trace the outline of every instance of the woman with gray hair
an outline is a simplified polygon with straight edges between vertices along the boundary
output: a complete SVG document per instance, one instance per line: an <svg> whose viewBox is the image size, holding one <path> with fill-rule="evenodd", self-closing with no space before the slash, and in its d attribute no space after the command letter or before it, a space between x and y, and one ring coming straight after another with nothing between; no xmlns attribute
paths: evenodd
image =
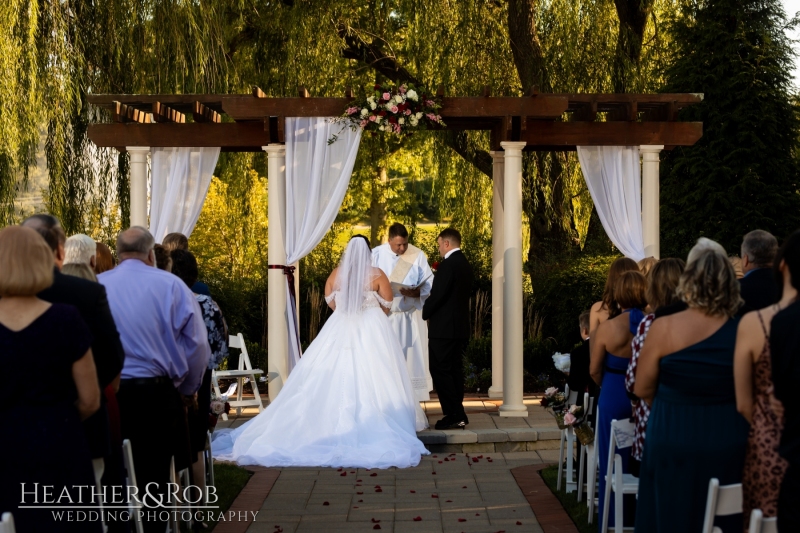
<svg viewBox="0 0 800 533"><path fill-rule="evenodd" d="M84 234L76 234L66 239L64 247L65 252L64 265L71 264L84 264L94 269L96 262L96 254L97 244L92 238Z"/></svg>
<svg viewBox="0 0 800 533"><path fill-rule="evenodd" d="M636 532L699 531L702 527L709 480L717 477L722 485L741 482L748 427L744 418L737 412L733 374L733 360L738 321L734 317L741 303L737 278L724 250L717 242L702 237L689 254L685 270L680 278L676 293L689 309L654 321L641 350L634 389L635 395L652 405L643 452L637 508ZM724 531L742 530L742 515L734 515L715 522Z"/></svg>

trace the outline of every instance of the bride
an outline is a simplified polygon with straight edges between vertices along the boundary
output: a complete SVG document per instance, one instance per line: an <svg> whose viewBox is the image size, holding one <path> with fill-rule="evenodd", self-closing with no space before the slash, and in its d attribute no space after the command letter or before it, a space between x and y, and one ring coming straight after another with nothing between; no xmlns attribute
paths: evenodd
<svg viewBox="0 0 800 533"><path fill-rule="evenodd" d="M427 451L416 436L416 431L427 427L427 420L415 398L401 348L390 327L386 314L392 303L392 292L388 278L381 270L372 267L371 253L367 239L356 235L349 241L338 267L330 274L325 287L325 299L334 312L293 370L277 398L258 416L234 430L220 430L213 435L212 450L215 459L233 461L241 465L354 467L379 468L416 466Z"/></svg>

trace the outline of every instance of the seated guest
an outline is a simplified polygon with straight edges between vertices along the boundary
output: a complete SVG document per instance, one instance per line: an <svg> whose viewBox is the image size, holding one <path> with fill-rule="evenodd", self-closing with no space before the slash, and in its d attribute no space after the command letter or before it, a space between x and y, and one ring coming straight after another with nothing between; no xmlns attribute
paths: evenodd
<svg viewBox="0 0 800 533"><path fill-rule="evenodd" d="M677 294L689 309L656 319L651 326L639 357L634 394L651 405L641 467L635 531L642 533L701 531L710 478L718 478L722 485L740 483L748 430L746 420L736 411L733 375L733 359L737 322L734 317L741 303L738 282L724 249L716 242L702 237L689 253L686 267L680 278ZM715 521L724 532L742 529L740 514Z"/></svg>
<svg viewBox="0 0 800 533"><path fill-rule="evenodd" d="M779 416L783 415L783 430L780 438L779 455L789 463L781 483L777 506L778 527L781 532L800 530L800 458L800 398L797 394L797 385L800 380L800 303L796 300L777 313L772 320L769 336L774 397L771 402L773 411ZM797 292L800 288L800 232L794 232L783 246L781 271L784 277L788 274L792 288Z"/></svg>
<svg viewBox="0 0 800 533"><path fill-rule="evenodd" d="M592 397L596 396L597 387L591 377L589 369L590 365L589 340L589 323L590 311L585 311L579 317L580 334L583 341L578 347L574 348L570 354L570 370L567 381L570 391L577 391L578 395L577 401L578 405L582 405L584 392L589 392Z"/></svg>
<svg viewBox="0 0 800 533"><path fill-rule="evenodd" d="M768 232L761 230L754 230L745 235L741 248L742 268L744 275L740 282L740 294L745 303L739 311L740 316L748 312L765 308L777 302L779 298L779 288L772 271L773 261L778 248L778 244L776 238Z"/></svg>
<svg viewBox="0 0 800 533"><path fill-rule="evenodd" d="M96 261L94 269L96 275L98 275L109 270L113 269L116 263L110 249L106 244L97 242L96 245Z"/></svg>
<svg viewBox="0 0 800 533"><path fill-rule="evenodd" d="M62 267L61 272L66 275L81 278L90 281L97 282L97 278L94 272L87 264L81 263L67 263Z"/></svg>
<svg viewBox="0 0 800 533"><path fill-rule="evenodd" d="M599 523L603 521L602 511L604 501L605 483L612 421L631 418L631 404L626 394L625 385L625 374L631 354L631 341L644 315L646 283L645 277L637 271L630 271L622 274L618 279L614 288L614 301L620 306L621 314L602 323L597 329L592 340L590 368L591 376L600 389L596 429L597 434L600 488L599 493ZM627 448L617 452L622 456L624 472L628 472L628 460L631 450ZM624 519L614 515L614 506L609 506L608 526L613 526L616 519ZM629 518L628 522L633 522L633 510L635 502L631 501L626 507Z"/></svg>
<svg viewBox="0 0 800 533"><path fill-rule="evenodd" d="M744 524L748 524L752 509L760 509L765 518L776 517L779 491L783 476L788 464L779 454L778 447L783 427L781 417L772 407L773 384L769 340L770 327L773 317L796 300L798 291L792 286L789 262L800 260L800 235L796 238L790 238L778 252L775 261L776 270L781 276L782 296L778 303L757 311L747 313L739 322L734 360L734 368L737 408L750 424L742 483ZM800 267L799 263L794 265L796 271Z"/></svg>
<svg viewBox="0 0 800 533"><path fill-rule="evenodd" d="M624 272L631 271L639 271L637 263L631 259L624 257L616 259L610 267L601 301L594 303L590 310L590 317L589 332L591 336L601 323L620 314L620 307L614 299L614 288L618 279Z"/></svg>
<svg viewBox="0 0 800 533"><path fill-rule="evenodd" d="M161 270L168 272L172 272L172 261L170 251L160 244L156 244L154 248L155 258L155 266Z"/></svg>
<svg viewBox="0 0 800 533"><path fill-rule="evenodd" d="M67 304L75 306L92 333L92 350L99 384L102 390L109 386L117 387L124 356L119 334L109 306L105 288L97 283L60 273L65 257L65 234L57 218L47 214L37 214L26 219L22 225L37 231L51 248L54 265L54 280L52 285L37 296L46 302ZM105 400L103 399L99 410L83 423L98 482L102 477L105 466L105 460L112 452L110 445L108 419Z"/></svg>
<svg viewBox="0 0 800 533"><path fill-rule="evenodd" d="M164 237L162 244L169 252L177 249L187 251L189 251L189 242L187 237L180 233L170 233ZM201 281L196 281L191 290L196 294L201 294L211 296L209 287Z"/></svg>
<svg viewBox="0 0 800 533"><path fill-rule="evenodd" d="M194 294L200 306L208 334L208 339L211 351L211 357L200 388L197 393L197 407L192 414L190 409L189 425L192 450L193 472L193 483L204 490L205 484L205 475L202 458L207 433L211 428L209 424L209 416L211 400L211 375L228 355L228 338L226 326L221 312L215 301L208 295ZM198 272L196 259L191 252L178 249L171 251L172 265L172 272L185 283L187 287L192 287L197 280Z"/></svg>
<svg viewBox="0 0 800 533"><path fill-rule="evenodd" d="M656 318L685 310L686 306L677 298L676 291L680 276L684 270L685 264L683 260L675 258L668 258L659 261L650 272L646 294L646 298L649 307L653 308L655 312L647 315L640 323L632 343L632 355L626 373L625 386L633 405L634 441L631 449L630 468L631 473L638 476L645 436L645 432L650 411L649 405L634 395L635 374L639 356L651 324Z"/></svg>
<svg viewBox="0 0 800 533"><path fill-rule="evenodd" d="M181 280L171 274L155 268L154 238L145 228L133 227L120 233L117 239L117 252L120 262L118 267L99 276L100 282L107 288L112 312L116 318L125 352L125 360L118 397L122 437L131 440L137 479L139 486L155 483L152 494L166 494L169 479L169 465L174 455L177 470L190 466L190 456L185 411L181 394L191 396L199 389L210 357L207 331L200 308L192 293ZM164 523L145 522L145 530L164 532Z"/></svg>
<svg viewBox="0 0 800 533"><path fill-rule="evenodd" d="M4 384L4 400L0 406L0 414L7 430L0 442L0 513L12 512L18 532L102 532L102 522L56 520L51 511L44 509L19 509L20 505L42 502L44 487L64 505L71 503L61 491L66 490L73 502L79 502L79 486L87 487L95 484L91 458L81 422L96 412L100 404L100 393L91 348L91 333L76 309L72 306L40 300L37 295L53 283L53 253L44 240L33 229L11 226L0 231L0 321L0 364L7 379ZM46 369L36 373L34 386L26 377L38 369ZM37 497L31 494L21 501L21 490L39 493Z"/></svg>
<svg viewBox="0 0 800 533"><path fill-rule="evenodd" d="M85 264L91 268L94 268L96 263L96 255L97 243L90 237L83 234L78 234L67 238L64 246L65 250L64 264Z"/></svg>

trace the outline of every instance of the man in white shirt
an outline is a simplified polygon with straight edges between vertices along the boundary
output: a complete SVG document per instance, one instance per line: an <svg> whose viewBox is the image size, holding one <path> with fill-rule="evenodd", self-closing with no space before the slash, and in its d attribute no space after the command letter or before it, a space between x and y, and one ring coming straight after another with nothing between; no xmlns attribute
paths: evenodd
<svg viewBox="0 0 800 533"><path fill-rule="evenodd" d="M381 269L389 278L393 285L394 297L389 319L404 352L408 370L417 400L422 401L430 400L429 392L433 389L428 362L428 337L427 326L421 315L422 307L430 292L433 279L433 274L428 264L426 255L419 249L408 243L408 231L401 223L395 223L390 226L388 234L388 242L373 249L373 266ZM401 288L397 285L404 285L411 288Z"/></svg>

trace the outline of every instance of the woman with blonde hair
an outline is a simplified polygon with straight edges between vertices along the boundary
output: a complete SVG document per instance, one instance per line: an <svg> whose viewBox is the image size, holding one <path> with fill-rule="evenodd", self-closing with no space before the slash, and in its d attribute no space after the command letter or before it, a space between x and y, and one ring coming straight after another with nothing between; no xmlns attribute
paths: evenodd
<svg viewBox="0 0 800 533"><path fill-rule="evenodd" d="M640 271L647 278L652 268L660 261L652 256L640 260L637 264Z"/></svg>
<svg viewBox="0 0 800 533"><path fill-rule="evenodd" d="M0 470L3 480L0 484L0 512L12 512L19 531L65 532L102 531L102 521L57 521L50 512L42 509L21 509L20 487L49 487L63 505L82 501L80 487L95 487L95 480L89 449L81 422L100 407L100 392L91 347L91 333L73 306L44 302L36 295L53 284L53 252L41 235L29 228L13 226L0 231L0 363L6 376L29 376L33 365L38 369L35 387L26 379L7 379L4 391L5 401L0 404L0 416L9 429L5 438L0 439Z"/></svg>
<svg viewBox="0 0 800 533"><path fill-rule="evenodd" d="M651 405L641 467L636 523L636 532L698 531L702 528L709 480L716 477L722 485L740 483L748 428L746 421L736 410L733 374L733 358L738 321L734 317L741 304L738 281L722 245L702 237L689 253L686 268L680 278L676 293L689 309L656 320L651 326L639 358L634 394ZM742 529L741 516L729 516L715 521L724 532Z"/></svg>
<svg viewBox="0 0 800 533"><path fill-rule="evenodd" d="M602 299L591 306L590 315L589 330L591 343L591 336L600 324L611 318L618 316L622 312L617 302L614 298L614 289L617 281L622 274L629 271L640 271L637 263L631 259L626 257L622 257L616 259L610 266L602 298Z"/></svg>

